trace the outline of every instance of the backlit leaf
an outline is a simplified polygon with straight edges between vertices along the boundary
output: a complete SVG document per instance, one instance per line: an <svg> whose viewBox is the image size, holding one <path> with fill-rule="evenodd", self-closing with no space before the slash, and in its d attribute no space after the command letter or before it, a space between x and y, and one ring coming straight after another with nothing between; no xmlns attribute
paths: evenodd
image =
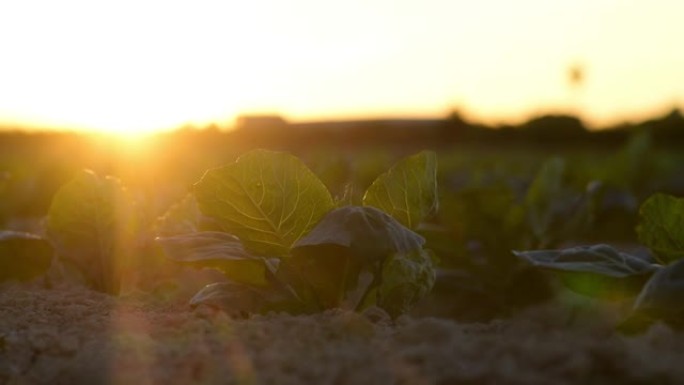
<svg viewBox="0 0 684 385"><path fill-rule="evenodd" d="M657 193L648 198L641 206L639 212L640 219L637 231L640 242L651 249L662 263L669 263L684 257L684 198L677 198L669 195Z"/></svg>
<svg viewBox="0 0 684 385"><path fill-rule="evenodd" d="M118 293L122 271L134 248L133 236L135 232L132 201L118 179L110 177L100 177L91 171L85 170L58 190L53 198L47 217L47 234L55 246L59 257L75 266L87 280L89 285L98 290L109 293Z"/></svg>
<svg viewBox="0 0 684 385"><path fill-rule="evenodd" d="M378 177L370 186L363 197L363 204L381 209L391 215L408 228L414 229L429 215L435 212L438 206L436 174L437 170L437 158L435 153L431 151L424 151L400 161L386 172Z"/></svg>
<svg viewBox="0 0 684 385"><path fill-rule="evenodd" d="M223 167L208 170L199 182L193 187L200 209L204 214L214 218L224 230L239 237L246 249L257 255L270 256L283 256L287 254L291 246L314 226L322 216L333 208L333 200L323 183L297 158L288 154L263 150L254 150L240 157L233 163Z"/></svg>

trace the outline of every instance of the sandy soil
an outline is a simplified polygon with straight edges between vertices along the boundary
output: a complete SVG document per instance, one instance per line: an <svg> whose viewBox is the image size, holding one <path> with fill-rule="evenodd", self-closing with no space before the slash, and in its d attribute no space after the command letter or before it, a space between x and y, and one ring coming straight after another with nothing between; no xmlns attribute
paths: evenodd
<svg viewBox="0 0 684 385"><path fill-rule="evenodd" d="M0 384L394 384L684 384L684 336L658 323L641 336L624 337L613 332L614 319L600 314L585 314L570 320L568 311L554 306L544 306L523 312L511 319L480 323L459 323L453 320L427 317L402 317L394 323L384 318L339 311L310 316L277 314L232 320L226 313L205 307L191 309L180 300L166 300L143 293L116 298L77 287L43 288L36 284L6 284L0 288Z"/></svg>

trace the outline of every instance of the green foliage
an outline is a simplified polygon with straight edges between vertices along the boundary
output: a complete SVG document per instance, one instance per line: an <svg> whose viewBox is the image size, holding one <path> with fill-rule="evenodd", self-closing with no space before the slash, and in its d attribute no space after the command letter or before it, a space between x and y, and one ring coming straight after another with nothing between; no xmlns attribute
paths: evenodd
<svg viewBox="0 0 684 385"><path fill-rule="evenodd" d="M679 329L684 328L684 308L681 300L684 295L684 242L684 199L658 193L648 198L641 206L639 212L640 221L637 230L640 242L647 246L652 250L659 261L667 265L655 273L646 284L636 300L631 314L619 326L620 331L630 334L641 332L656 320L661 320L673 327Z"/></svg>
<svg viewBox="0 0 684 385"><path fill-rule="evenodd" d="M640 191L644 186L648 184L649 176L652 172L653 163L652 161L653 145L651 136L648 131L637 131L632 134L627 142L613 157L609 158L604 167L599 171L603 173L598 177L610 185L633 190Z"/></svg>
<svg viewBox="0 0 684 385"><path fill-rule="evenodd" d="M192 304L207 303L226 307L239 312L262 312L272 310L283 310L296 313L317 311L337 307L360 310L371 305L381 306L394 316L401 314L430 291L435 279L434 268L429 254L423 247L425 240L387 213L370 206L347 206L334 209L329 192L316 176L295 157L281 153L258 150L244 155L231 165L207 171L201 181L195 185L195 195L201 211L220 224L225 232L192 231L186 234L157 238L168 257L182 263L222 269L230 282L207 286L193 298ZM434 153L425 152L398 163L393 172L383 175L372 185L385 187L390 195L375 195L370 188L367 197L377 206L389 207L410 223L417 224L431 211L436 209L436 159ZM166 215L168 220L177 216L182 219L172 223L184 223L183 218L193 218L192 210L179 209ZM393 205L395 190L402 196L403 208Z"/></svg>
<svg viewBox="0 0 684 385"><path fill-rule="evenodd" d="M648 247L655 252L656 257L662 263L670 263L684 257L684 198L678 198L664 194L654 194L645 201L641 206L639 210L640 221L637 228L637 232L640 242Z"/></svg>
<svg viewBox="0 0 684 385"><path fill-rule="evenodd" d="M600 244L589 246L581 246L564 249L554 250L514 251L514 254L526 260L533 265L539 267L582 273L598 274L616 278L624 278L636 275L652 273L658 266L643 259L619 251L608 245Z"/></svg>
<svg viewBox="0 0 684 385"><path fill-rule="evenodd" d="M333 200L323 183L298 159L292 155L262 150L256 150L243 155L233 163L223 167L208 170L202 178L194 187L195 195L202 213L217 220L224 230L239 237L248 250L258 255L285 256L292 245L312 228L321 217L333 207Z"/></svg>
<svg viewBox="0 0 684 385"><path fill-rule="evenodd" d="M641 206L639 212L640 221L637 230L640 242L651 249L655 257L664 267L644 259L620 252L607 245L599 245L558 250L539 250L513 253L535 266L558 271L565 284L577 292L595 297L620 299L637 297L631 314L617 328L627 334L641 332L655 320L661 320L677 328L684 328L684 308L681 304L681 299L684 294L684 234L684 199L658 193L648 198Z"/></svg>
<svg viewBox="0 0 684 385"><path fill-rule="evenodd" d="M567 181L569 172L566 162L563 158L554 157L546 161L535 177L526 194L524 207L527 221L532 237L535 246L543 248L552 247L561 240L566 239L579 235L588 228L591 224L598 194L597 190L588 188L583 191L578 191Z"/></svg>
<svg viewBox="0 0 684 385"><path fill-rule="evenodd" d="M564 159L558 157L554 157L546 161L542 166L528 190L526 198L526 202L531 208L538 209L534 211L541 211L551 203L553 196L557 195L562 191L563 187L564 176L566 168L566 163ZM540 215L538 212L534 214Z"/></svg>
<svg viewBox="0 0 684 385"><path fill-rule="evenodd" d="M175 261L194 266L215 268L222 271L228 278L235 282L240 283L264 286L268 283L266 277L266 259L253 256L245 251L239 239L232 235L224 232L203 231L201 232L194 232L168 237L158 237L157 240L168 257Z"/></svg>
<svg viewBox="0 0 684 385"><path fill-rule="evenodd" d="M292 258L284 262L308 288L316 294L323 308L346 306L350 308L358 308L376 304L390 312L394 307L404 309L428 292L434 282L434 271L429 259L421 259L424 241L422 237L402 225L391 216L373 207L346 206L332 211L306 236L295 245ZM367 294L377 288L384 294L394 289L401 284L410 282L412 287L404 289L401 293L397 290L391 298L378 295L369 301L362 301L368 298ZM426 279L419 273L432 274L432 280ZM415 253L420 254L416 257L409 258ZM410 262L399 266L403 261Z"/></svg>
<svg viewBox="0 0 684 385"><path fill-rule="evenodd" d="M34 234L11 231L0 231L0 282L14 279L24 281L32 279L46 272L51 265L53 256L53 250L48 241Z"/></svg>
<svg viewBox="0 0 684 385"><path fill-rule="evenodd" d="M637 295L648 278L659 267L642 258L618 251L607 245L600 244L591 246L582 246L556 250L513 251L515 255L525 260L533 266L550 270L558 273L564 283L572 290L585 295L610 299L621 300L632 298Z"/></svg>
<svg viewBox="0 0 684 385"><path fill-rule="evenodd" d="M435 284L436 276L431 256L428 250L417 248L407 252L393 254L384 264L382 270L382 280L376 291L377 299L377 305L381 308L385 309L390 316L396 317L409 311L413 305L428 294Z"/></svg>
<svg viewBox="0 0 684 385"><path fill-rule="evenodd" d="M59 189L54 197L47 216L47 235L54 245L61 260L75 267L90 286L97 290L115 294L119 292L121 276L134 248L135 223L133 202L119 181L111 177L101 177L90 171L85 170Z"/></svg>
<svg viewBox="0 0 684 385"><path fill-rule="evenodd" d="M406 227L414 229L429 215L437 211L438 205L436 176L437 172L437 158L435 153L431 151L424 151L418 154L406 158L396 164L385 173L378 177L367 190L363 198L363 204L376 207L390 214Z"/></svg>
<svg viewBox="0 0 684 385"><path fill-rule="evenodd" d="M295 251L300 251L305 249L322 245L333 245L348 248L353 253L369 261L379 261L395 253L405 253L422 248L425 241L421 236L405 227L390 215L378 209L368 206L347 206L330 211L317 226L295 244Z"/></svg>
<svg viewBox="0 0 684 385"><path fill-rule="evenodd" d="M566 166L565 161L561 158L556 157L545 162L532 183L528 191L525 199L525 203L527 211L527 217L534 236L540 240L544 239L546 234L549 230L553 218L553 205L558 202L557 197L563 193L563 183Z"/></svg>

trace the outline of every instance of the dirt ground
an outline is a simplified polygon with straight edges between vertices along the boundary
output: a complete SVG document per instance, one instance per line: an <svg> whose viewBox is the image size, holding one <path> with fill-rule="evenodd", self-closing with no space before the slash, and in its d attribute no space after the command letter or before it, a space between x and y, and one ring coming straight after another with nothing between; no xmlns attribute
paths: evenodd
<svg viewBox="0 0 684 385"><path fill-rule="evenodd" d="M549 305L530 309L510 319L479 323L461 323L447 319L411 316L392 321L384 318L341 311L333 311L311 316L276 314L232 320L226 313L206 307L190 309L182 299L166 300L144 292L116 298L75 286L47 289L35 284L6 284L0 287L0 384L26 384L606 384L684 384L684 335L657 323L641 336L625 337L614 332L615 319L603 314L585 314L568 322L568 310Z"/></svg>

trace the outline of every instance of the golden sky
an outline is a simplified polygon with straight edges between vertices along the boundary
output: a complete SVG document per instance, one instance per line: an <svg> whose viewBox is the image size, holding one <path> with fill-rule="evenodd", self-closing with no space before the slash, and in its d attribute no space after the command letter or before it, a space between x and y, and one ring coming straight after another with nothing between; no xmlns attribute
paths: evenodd
<svg viewBox="0 0 684 385"><path fill-rule="evenodd" d="M533 114L558 111L578 112L589 124L602 125L664 113L675 106L684 106L684 52L682 48L684 0L479 0L361 0L327 1L323 0L183 1L11 0L0 3L0 122L117 131L145 131L212 122L228 124L240 113L280 113L290 120L392 116L409 117L443 117L454 107L479 120L516 122ZM584 81L573 88L568 81L568 69L575 64L583 69Z"/></svg>

